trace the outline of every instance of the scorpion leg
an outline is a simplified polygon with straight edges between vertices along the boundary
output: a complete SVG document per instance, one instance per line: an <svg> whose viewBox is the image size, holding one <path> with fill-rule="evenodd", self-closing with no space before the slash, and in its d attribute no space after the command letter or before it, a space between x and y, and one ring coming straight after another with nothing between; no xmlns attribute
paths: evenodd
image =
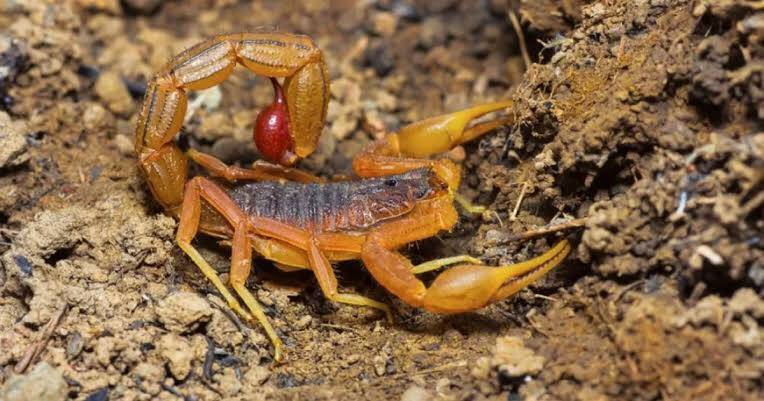
<svg viewBox="0 0 764 401"><path fill-rule="evenodd" d="M313 235L299 228L267 218L253 217L251 221L257 234L266 237L277 239L303 250L307 253L309 264L326 298L336 302L370 307L384 311L388 320L392 321L392 314L389 306L375 300L356 294L339 293L337 280L330 263L324 251L335 252L359 252L362 247L361 243L362 237L355 237L350 235L324 234Z"/></svg>
<svg viewBox="0 0 764 401"><path fill-rule="evenodd" d="M212 182L202 177L196 177L187 184L176 239L180 247L194 262L224 297L231 308L248 321L252 320L252 316L244 310L219 278L214 270L192 245L191 241L198 231L201 214L201 199L207 201L213 208L224 216L234 228L234 235L232 249L231 284L252 313L264 328L274 346L274 357L277 361L281 359L282 342L271 325L259 304L244 285L251 266L251 247L247 235L247 219L224 192Z"/></svg>
<svg viewBox="0 0 764 401"><path fill-rule="evenodd" d="M456 213L452 205L436 201L418 211L418 215L378 227L368 236L363 248L361 257L370 273L378 282L392 293L413 306L440 313L457 313L475 310L510 296L542 277L550 270L560 264L570 251L570 245L565 239L540 256L519 264L494 267L475 264L463 264L452 267L439 275L428 288L413 273L414 267L411 262L394 249L408 242L419 239L445 228L452 226L456 218Z"/></svg>
<svg viewBox="0 0 764 401"><path fill-rule="evenodd" d="M212 175L223 178L230 182L243 181L276 181L285 180L304 183L313 183L322 181L319 177L295 168L289 168L276 165L263 161L257 161L250 169L227 165L222 161L209 154L198 151L194 149L189 149L187 154L193 161L201 166Z"/></svg>
<svg viewBox="0 0 764 401"><path fill-rule="evenodd" d="M250 310L261 323L266 331L274 346L274 361L281 361L281 352L282 344L280 339L268 320L260 305L253 295L246 287L246 281L250 273L252 264L252 248L247 233L246 219L237 224L234 234L232 246L232 265L230 273L230 284L239 295Z"/></svg>
<svg viewBox="0 0 764 401"><path fill-rule="evenodd" d="M384 311L389 322L392 322L392 313L389 306L380 302L357 294L339 293L337 280L330 263L326 256L319 247L318 241L314 238L309 242L308 249L308 256L310 264L325 297L330 300L337 302L360 306L366 306Z"/></svg>

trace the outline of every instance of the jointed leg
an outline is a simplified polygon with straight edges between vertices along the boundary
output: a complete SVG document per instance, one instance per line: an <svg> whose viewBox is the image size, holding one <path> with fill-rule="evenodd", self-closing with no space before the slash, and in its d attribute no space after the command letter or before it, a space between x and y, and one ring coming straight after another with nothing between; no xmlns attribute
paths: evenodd
<svg viewBox="0 0 764 401"><path fill-rule="evenodd" d="M388 305L360 295L354 294L343 294L338 292L338 284L330 262L319 248L318 241L312 239L308 246L308 256L311 267L326 298L336 302L370 307L384 311L388 321L392 322L392 314Z"/></svg>
<svg viewBox="0 0 764 401"><path fill-rule="evenodd" d="M237 167L228 165L211 155L191 149L187 153L190 158L210 173L211 175L223 178L230 182L243 181L277 181L284 180L305 183L313 183L323 181L319 177L297 169L284 167L261 161L256 162L251 169Z"/></svg>
<svg viewBox="0 0 764 401"><path fill-rule="evenodd" d="M189 256L221 293L231 308L247 320L251 320L253 314L263 327L274 346L274 360L281 360L282 348L282 343L256 300L244 285L251 266L251 247L247 234L247 220L222 190L209 180L198 177L191 180L187 185L178 232L176 237L179 245ZM245 312L225 286L214 271L192 245L191 241L198 230L201 211L201 199L208 202L213 208L224 216L234 228L234 236L232 246L231 284L247 306L252 314Z"/></svg>
<svg viewBox="0 0 764 401"><path fill-rule="evenodd" d="M281 356L282 342L273 328L258 302L245 285L251 269L252 255L252 247L248 238L247 231L247 226L245 222L240 222L235 228L232 247L232 264L230 274L230 281L231 285L241 298L248 308L261 323L274 346L274 361L281 361Z"/></svg>
<svg viewBox="0 0 764 401"><path fill-rule="evenodd" d="M454 201L460 205L465 210L470 213L477 214L481 214L483 213L488 209L484 206L474 204L462 195L458 193L454 193Z"/></svg>
<svg viewBox="0 0 764 401"><path fill-rule="evenodd" d="M216 272L199 253L191 243L191 241L198 231L201 209L201 201L198 188L189 183L185 195L179 225L176 236L176 240L179 246L192 260L202 272L213 284L221 294L232 309L246 320L251 320L251 315L244 310L236 299L225 286L218 276Z"/></svg>

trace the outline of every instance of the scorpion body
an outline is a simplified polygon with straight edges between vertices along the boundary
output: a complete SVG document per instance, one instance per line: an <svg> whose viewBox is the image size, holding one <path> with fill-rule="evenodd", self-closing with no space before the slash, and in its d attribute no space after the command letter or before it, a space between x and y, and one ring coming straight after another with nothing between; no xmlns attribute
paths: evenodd
<svg viewBox="0 0 764 401"><path fill-rule="evenodd" d="M229 196L246 215L268 218L308 230L319 232L344 232L367 229L383 221L401 216L412 210L418 201L444 191L447 187L429 169L423 168L405 173L383 177L324 183L300 183L290 182L280 183L271 181L243 184L229 191Z"/></svg>

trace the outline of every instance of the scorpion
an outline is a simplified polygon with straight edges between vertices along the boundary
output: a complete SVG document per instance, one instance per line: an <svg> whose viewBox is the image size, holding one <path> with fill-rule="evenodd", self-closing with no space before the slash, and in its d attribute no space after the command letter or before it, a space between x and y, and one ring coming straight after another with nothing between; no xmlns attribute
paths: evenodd
<svg viewBox="0 0 764 401"><path fill-rule="evenodd" d="M308 36L276 32L255 32L219 35L190 48L173 58L149 81L135 131L135 147L140 168L153 195L166 212L179 220L176 243L223 296L229 307L248 322L260 322L274 347L273 360L282 361L284 346L254 295L244 286L252 268L253 251L285 270L311 269L324 296L331 301L380 309L391 322L393 313L387 304L357 294L340 292L331 262L360 259L372 276L382 287L409 305L437 313L459 313L475 310L513 295L541 277L564 260L572 246L564 239L540 256L518 264L491 267L468 255L438 259L415 266L397 250L402 246L452 229L458 221L457 202L471 210L469 202L458 194L461 168L448 158L429 158L511 122L510 116L474 124L476 118L511 107L512 101L489 103L412 123L371 143L351 161L357 179L329 182L291 166L315 150L326 119L329 96L329 74L321 51ZM266 161L258 160L249 168L228 165L211 155L192 149L184 152L175 141L185 118L188 92L209 88L224 82L238 63L257 75L268 77L274 87L274 100L257 115L253 132L255 145ZM228 282L237 299L191 242L198 232L231 241L231 263ZM415 275L450 265L427 286ZM197 175L189 180L189 158L212 177Z"/></svg>

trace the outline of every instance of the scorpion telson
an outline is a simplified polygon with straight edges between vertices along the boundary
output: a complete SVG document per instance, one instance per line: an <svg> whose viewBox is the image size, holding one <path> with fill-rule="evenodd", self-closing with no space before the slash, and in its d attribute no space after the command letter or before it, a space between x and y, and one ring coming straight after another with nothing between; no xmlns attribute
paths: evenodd
<svg viewBox="0 0 764 401"><path fill-rule="evenodd" d="M494 267L484 266L478 259L464 255L430 261L415 267L397 249L411 242L431 237L454 227L459 217L454 202L464 202L457 195L462 173L460 167L446 158L427 159L512 122L511 115L472 125L475 118L513 106L511 100L485 104L416 122L373 142L353 159L353 168L359 179L328 183L308 173L287 166L314 152L325 120L329 96L329 77L321 52L307 36L267 32L220 35L186 50L168 63L149 82L136 129L135 144L140 167L156 200L172 215L180 219L176 239L181 248L214 285L234 311L248 321L258 320L274 345L274 360L282 359L283 344L259 304L245 285L252 266L252 250L284 269L311 269L324 295L332 301L380 309L392 321L392 312L387 304L356 294L339 292L331 261L360 259L377 282L400 299L413 306L440 313L456 313L474 310L508 297L533 283L564 260L572 246L564 239L538 257L518 264ZM225 80L237 64L272 80L276 100L259 115L254 138L265 157L279 164L258 162L251 168L230 167L214 157L190 148L184 155L174 140L185 117L187 91L209 88ZM231 239L232 257L228 284L224 282L191 243L198 232ZM188 180L188 157L222 182L199 176ZM415 275L453 264L458 264L440 273L428 287ZM283 90L275 78L284 78Z"/></svg>

